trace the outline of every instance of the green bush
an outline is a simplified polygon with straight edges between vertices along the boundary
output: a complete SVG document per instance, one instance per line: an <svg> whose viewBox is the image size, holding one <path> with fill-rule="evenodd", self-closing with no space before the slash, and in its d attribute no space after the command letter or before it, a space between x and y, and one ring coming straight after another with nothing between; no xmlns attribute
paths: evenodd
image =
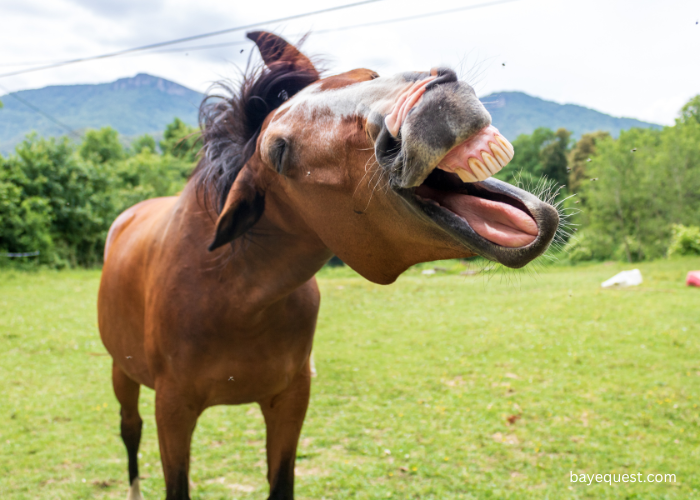
<svg viewBox="0 0 700 500"><path fill-rule="evenodd" d="M39 251L45 254L49 253L53 246L49 231L51 220L51 213L48 201L34 196L22 199L22 190L11 183L0 180L0 238L0 253L11 251L17 252L32 251Z"/></svg>
<svg viewBox="0 0 700 500"><path fill-rule="evenodd" d="M162 155L155 153L155 141L146 137L139 138L135 154L123 147L116 132L109 128L86 132L84 142L77 148L65 137L58 139L44 139L31 134L15 149L15 153L7 158L0 157L0 253L41 252L32 262L57 268L69 266L93 266L101 263L106 234L115 217L125 209L145 199L175 194L182 189L191 170L196 151L189 151L178 158L169 152ZM169 139L175 145L179 134L192 132L177 120L170 128ZM0 256L0 264L18 262Z"/></svg>
<svg viewBox="0 0 700 500"><path fill-rule="evenodd" d="M667 246L673 224L698 225L700 210L700 124L686 105L685 112L689 117L661 130L633 129L621 133L618 139L602 136L596 138L594 148L587 148L593 154L581 162L576 175L581 212L576 220L590 237L611 241L606 255L595 258L624 260L630 262L659 258L668 254Z"/></svg>
<svg viewBox="0 0 700 500"><path fill-rule="evenodd" d="M680 224L672 225L672 232L671 241L666 254L670 257L677 256L700 255L700 227L694 226L685 226Z"/></svg>
<svg viewBox="0 0 700 500"><path fill-rule="evenodd" d="M614 243L612 238L604 233L590 231L582 231L577 233L575 237L571 238L564 248L564 252L569 261L573 262L598 261L607 260L614 251Z"/></svg>

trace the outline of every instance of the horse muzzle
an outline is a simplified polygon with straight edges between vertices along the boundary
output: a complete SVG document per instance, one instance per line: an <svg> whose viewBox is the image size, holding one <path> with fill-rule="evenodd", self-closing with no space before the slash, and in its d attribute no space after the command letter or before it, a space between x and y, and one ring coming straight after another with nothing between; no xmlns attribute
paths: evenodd
<svg viewBox="0 0 700 500"><path fill-rule="evenodd" d="M399 96L393 109L384 119L384 124L375 142L375 154L380 165L389 172L390 185L408 204L415 214L431 225L436 225L469 251L512 267L521 267L543 253L554 238L559 222L559 216L555 208L527 192L491 177L514 157L514 148L491 124L490 116L469 85L458 81L455 73L450 70L434 70L429 74L417 74L416 81Z"/></svg>
<svg viewBox="0 0 700 500"><path fill-rule="evenodd" d="M447 69L433 69L430 74L422 73L407 75L418 80L397 99L393 110L386 118L375 143L375 152L380 165L389 170L392 186L399 188L415 187L421 184L435 167L445 160L440 167L447 165L454 167L460 153L466 161L464 170L469 175L460 177L472 182L483 180L492 174L493 167L502 168L498 156L488 146L489 142L494 143L512 157L512 149L499 142L498 138L506 140L496 133L478 135L491 124L491 117L468 84L458 81L454 71ZM479 153L478 142L484 142L488 160L495 159L495 164L489 170L489 164L476 154L470 163L465 152ZM480 170L484 166L484 175Z"/></svg>

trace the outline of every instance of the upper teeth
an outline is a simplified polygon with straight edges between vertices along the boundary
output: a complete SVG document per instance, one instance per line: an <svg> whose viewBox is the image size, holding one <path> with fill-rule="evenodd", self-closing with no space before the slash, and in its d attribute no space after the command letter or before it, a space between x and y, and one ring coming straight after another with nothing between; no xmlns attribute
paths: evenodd
<svg viewBox="0 0 700 500"><path fill-rule="evenodd" d="M461 167L454 170L463 182L473 182L482 181L495 174L511 161L514 155L514 148L506 139L499 135L494 136L498 144L491 142L488 143L490 152L481 151L481 160L473 157L468 159L468 163L470 171Z"/></svg>
<svg viewBox="0 0 700 500"><path fill-rule="evenodd" d="M490 141L489 146L496 157L502 168L508 163L512 157L498 145Z"/></svg>
<svg viewBox="0 0 700 500"><path fill-rule="evenodd" d="M456 173L464 183L483 181L497 173L512 160L514 153L514 148L498 131L495 127L489 126L468 140L457 146L444 157L437 167L450 172Z"/></svg>
<svg viewBox="0 0 700 500"><path fill-rule="evenodd" d="M513 158L514 154L514 149L511 143L508 141L503 137L497 134L496 138L499 143L503 146L508 153L509 155L509 160Z"/></svg>

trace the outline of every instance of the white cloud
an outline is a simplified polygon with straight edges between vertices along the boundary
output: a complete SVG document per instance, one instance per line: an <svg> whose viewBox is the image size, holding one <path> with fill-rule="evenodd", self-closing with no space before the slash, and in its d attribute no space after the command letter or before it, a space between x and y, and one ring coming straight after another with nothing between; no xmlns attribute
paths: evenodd
<svg viewBox="0 0 700 500"><path fill-rule="evenodd" d="M697 0L678 0L661 4L654 0L589 0L585 2L565 2L558 0L525 0L447 15L331 33L312 33L325 29L390 19L469 5L462 0L427 3L414 0L387 0L377 3L266 27L295 39L298 34L313 30L305 47L308 52L325 56L335 71L363 66L387 73L446 65L463 69L481 95L500 90L521 90L546 99L584 105L607 113L671 124L682 104L700 91L700 67L691 55L700 53L700 26L694 23L700 15ZM348 2L337 0L332 4L315 0L228 3L214 0L128 0L114 1L74 0L4 0L0 46L7 48L0 56L0 74L11 69L6 63L71 59L315 10ZM215 49L160 53L108 59L1 79L0 84L13 90L59 84L104 82L146 71L202 91L218 78L236 76L235 64L244 67L251 45ZM186 43L186 47L246 39L242 31L223 36Z"/></svg>

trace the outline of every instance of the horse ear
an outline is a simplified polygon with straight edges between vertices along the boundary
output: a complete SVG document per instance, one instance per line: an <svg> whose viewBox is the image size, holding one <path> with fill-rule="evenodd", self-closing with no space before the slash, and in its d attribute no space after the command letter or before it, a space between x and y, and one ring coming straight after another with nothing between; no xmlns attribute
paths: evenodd
<svg viewBox="0 0 700 500"><path fill-rule="evenodd" d="M212 251L228 243L241 236L258 222L264 211L264 195L257 190L253 181L251 171L245 167L238 176L230 190L223 208L216 225L216 233L215 238L208 249Z"/></svg>
<svg viewBox="0 0 700 500"><path fill-rule="evenodd" d="M271 33L263 31L255 31L247 33L247 37L256 43L266 66L271 67L276 64L283 63L290 64L293 70L314 73L318 79L320 75L309 58L303 54L295 47L280 37Z"/></svg>

